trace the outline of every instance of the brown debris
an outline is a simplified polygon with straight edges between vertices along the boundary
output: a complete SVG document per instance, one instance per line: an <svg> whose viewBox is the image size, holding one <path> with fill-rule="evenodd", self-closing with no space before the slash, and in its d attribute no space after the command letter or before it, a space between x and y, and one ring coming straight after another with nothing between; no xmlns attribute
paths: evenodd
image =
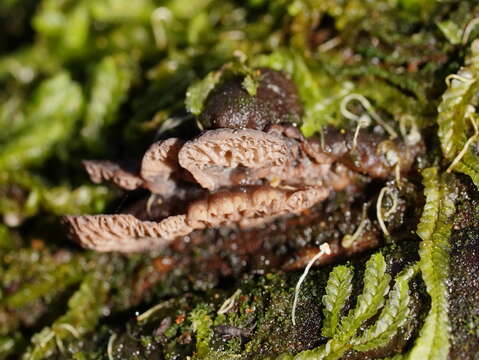
<svg viewBox="0 0 479 360"><path fill-rule="evenodd" d="M165 274L168 273L175 268L176 262L174 258L173 257L163 256L159 256L161 257L157 257L153 262L153 265L156 271L161 274Z"/></svg>
<svg viewBox="0 0 479 360"><path fill-rule="evenodd" d="M393 177L396 165L400 167L400 174L406 174L410 170L418 155L423 154L425 150L424 143L420 141L413 145L408 145L399 138L393 140L385 139L383 136L365 131L359 131L356 141L356 145L354 148L353 143L354 134L350 132L342 132L329 126L324 132L324 152L353 171L358 172L376 178L384 179Z"/></svg>
<svg viewBox="0 0 479 360"><path fill-rule="evenodd" d="M229 325L219 325L214 328L214 333L222 337L225 341L235 338L249 338L251 337L253 333L252 329L248 328L243 328L235 326Z"/></svg>
<svg viewBox="0 0 479 360"><path fill-rule="evenodd" d="M332 263L344 261L345 257L375 248L381 244L381 233L374 223L363 232L363 237L367 232L374 234L375 239L358 238L348 253L341 250L341 240L344 235L352 233L357 227L362 213L361 198L364 192L358 188L357 193L349 193L349 198L355 198L360 202L340 201L340 208L330 209L338 200L333 199L321 203L296 216L284 216L261 226L252 228L224 227L193 232L186 237L175 239L172 243L162 254L174 257L177 261L175 268L188 276L190 280L206 281L210 284L216 283L220 278L238 276L246 272L259 274L280 269L289 270L291 264L297 262L297 270L302 266L300 260L307 261L317 254L319 246L324 243L342 251L334 253L338 256L327 258ZM360 246L367 241L371 247ZM319 261L318 266L325 265Z"/></svg>
<svg viewBox="0 0 479 360"><path fill-rule="evenodd" d="M380 243L379 232L374 227L373 229L366 231L354 242L353 246L346 248L342 247L339 240L333 240L328 243L331 251L330 254L324 255L314 263L316 266L329 264L335 261L339 258L349 257L351 256L377 247ZM295 258L283 265L283 269L287 271L297 270L304 268L313 257L320 251L319 247L308 247L300 250Z"/></svg>

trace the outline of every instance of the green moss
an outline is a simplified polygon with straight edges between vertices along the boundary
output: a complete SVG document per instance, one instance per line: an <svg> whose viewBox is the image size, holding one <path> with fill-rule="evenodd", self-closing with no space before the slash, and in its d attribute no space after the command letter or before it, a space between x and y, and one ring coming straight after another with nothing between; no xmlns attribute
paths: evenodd
<svg viewBox="0 0 479 360"><path fill-rule="evenodd" d="M189 318L192 324L192 329L195 335L196 339L196 356L199 358L204 358L209 351L210 347L210 341L213 335L212 325L213 321L210 316L208 308L202 305L198 306L190 313Z"/></svg>
<svg viewBox="0 0 479 360"><path fill-rule="evenodd" d="M442 172L459 154L474 131L470 118L477 122L476 105L477 26L470 28L468 43L462 44L462 32L478 9L477 3L464 1L432 2L416 0L378 1L340 0L250 1L217 0L65 1L0 0L2 26L0 36L0 174L0 357L106 359L110 340L115 359L185 358L226 359L270 358L323 348L342 333L330 356L381 358L410 350L432 324L428 312L442 325L432 330L442 340L430 348L444 356L449 342L451 359L468 359L479 345L476 270L478 191L466 177L443 178ZM383 302L370 294L364 271L369 253L339 268L326 267L312 270L304 284L299 300L297 327L290 322L293 290L300 273L285 273L271 265L265 273L257 264L262 260L242 253L242 242L237 250L224 246L227 235L206 231L207 244L195 244L194 251L178 254L170 248L158 253L125 256L93 254L70 243L60 226L58 217L67 213L122 212L139 194L127 195L91 183L81 169L80 161L87 157L131 159L140 156L154 139L165 136L189 136L198 131L195 117L201 113L204 100L227 72L244 76L243 86L253 95L257 84L250 66L268 66L289 73L298 87L305 111L300 126L306 136L318 135L326 124L352 129L357 125L343 116L340 105L345 96L353 93L365 96L382 119L403 136L417 126L426 141L428 155L418 167L437 166L438 187L426 185L426 210L433 203L445 203L455 193L457 205L453 222L440 217L441 210L424 213L430 225L418 227L422 241L413 233L424 205L417 175L410 175L400 192L407 208L397 216L398 235L381 248L385 260L378 268L379 289L392 288ZM319 210L329 212L314 224L279 230L264 244L265 261L294 258L292 251L340 238L356 227L350 195L342 192ZM478 183L477 150L473 141L453 170L467 174ZM346 268L345 287L337 287L347 300L335 298L327 276ZM419 259L424 281L418 277L405 284L405 269ZM177 264L169 273L161 273L155 266L158 256L170 256ZM446 76L460 73L461 66L473 74L473 81L444 83ZM379 182L367 183L357 202L373 201ZM167 304L142 322L135 316L162 302ZM222 315L217 310L239 289L232 308ZM347 105L349 110L360 116L366 111L355 103ZM451 244L451 275L444 269ZM370 303L372 311L359 311L363 303ZM447 302L443 292L446 284L451 295ZM451 315L448 322L444 315L447 304ZM388 274L397 281L386 285ZM367 130L382 132L374 124ZM323 315L323 300L328 307Z"/></svg>

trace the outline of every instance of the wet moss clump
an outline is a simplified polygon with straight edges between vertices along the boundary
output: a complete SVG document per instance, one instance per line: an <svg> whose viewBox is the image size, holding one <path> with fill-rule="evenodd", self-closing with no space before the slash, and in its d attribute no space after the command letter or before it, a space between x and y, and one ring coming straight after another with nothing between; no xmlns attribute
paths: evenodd
<svg viewBox="0 0 479 360"><path fill-rule="evenodd" d="M222 359L237 358L251 359L260 358L276 358L281 354L298 352L315 348L327 339L321 335L323 316L321 300L325 292L326 282L333 266L329 266L322 269L312 270L302 288L297 315L297 326L292 326L291 319L292 291L298 279L298 274L290 273L269 273L262 275L246 275L231 284L227 290L210 290L199 296L192 293L161 302L143 312L125 324L116 324L102 331L108 334L114 334L114 354L120 358L136 353L140 359L154 358L160 354L166 358L180 358L193 355L202 358L218 358ZM369 352L367 356L384 356L391 355L408 347L422 322L427 305L424 285L418 277L411 284L412 302L410 317L400 333L381 349L374 352ZM388 272L395 274L417 260L417 253L413 243L403 242L399 245L386 246L383 251L386 261ZM355 299L361 291L364 267L368 254L349 263L358 270L354 276L352 294L343 313L345 313L355 305ZM364 358L365 354L352 351L346 354L344 358ZM100 343L105 341L106 335L95 340Z"/></svg>

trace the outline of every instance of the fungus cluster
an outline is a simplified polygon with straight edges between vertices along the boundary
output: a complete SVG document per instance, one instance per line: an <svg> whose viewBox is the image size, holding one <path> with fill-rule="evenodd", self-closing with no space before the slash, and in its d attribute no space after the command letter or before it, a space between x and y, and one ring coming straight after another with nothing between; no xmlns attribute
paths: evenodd
<svg viewBox="0 0 479 360"><path fill-rule="evenodd" d="M248 228L261 226L281 216L297 215L326 199L332 191L343 190L355 181L358 174L383 179L389 177L398 166L401 172L408 172L423 145L407 146L398 139L390 140L382 136L361 131L354 138L352 133L328 129L324 132L322 141L315 139L306 139L290 121L299 119L301 111L299 97L292 81L282 73L261 68L262 77L255 96L251 96L242 88L238 79L227 81L209 95L201 119L211 127L192 139L171 138L153 143L144 155L138 171L131 171L110 161L85 161L84 165L93 182L109 181L127 190L145 188L165 203L179 194L184 204L180 213L171 213L150 221L143 221L130 214L66 216L65 220L73 237L83 246L100 251L116 251L125 252L144 251L163 247L178 237L187 235L196 230L226 226Z"/></svg>

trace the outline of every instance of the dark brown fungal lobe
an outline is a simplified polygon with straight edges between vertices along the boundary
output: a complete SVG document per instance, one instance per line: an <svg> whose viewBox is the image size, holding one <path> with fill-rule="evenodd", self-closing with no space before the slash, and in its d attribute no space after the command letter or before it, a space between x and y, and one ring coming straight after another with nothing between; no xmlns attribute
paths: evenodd
<svg viewBox="0 0 479 360"><path fill-rule="evenodd" d="M254 97L242 86L243 78L239 76L226 80L214 89L205 102L205 108L199 118L205 129L220 128L252 129L263 130L267 125L288 122L299 122L302 112L302 106L296 86L286 73L264 68L260 68L256 70L259 74L259 84Z"/></svg>
<svg viewBox="0 0 479 360"><path fill-rule="evenodd" d="M126 190L134 190L140 188L144 188L165 198L169 198L176 194L180 193L182 189L178 189L176 181L180 179L192 180L190 175L180 168L177 160L179 151L184 143L184 141L177 138L172 138L159 141L151 145L145 153L141 162L140 170L130 169L126 166L109 161L97 160L87 160L83 161L83 166L94 183L110 182Z"/></svg>

